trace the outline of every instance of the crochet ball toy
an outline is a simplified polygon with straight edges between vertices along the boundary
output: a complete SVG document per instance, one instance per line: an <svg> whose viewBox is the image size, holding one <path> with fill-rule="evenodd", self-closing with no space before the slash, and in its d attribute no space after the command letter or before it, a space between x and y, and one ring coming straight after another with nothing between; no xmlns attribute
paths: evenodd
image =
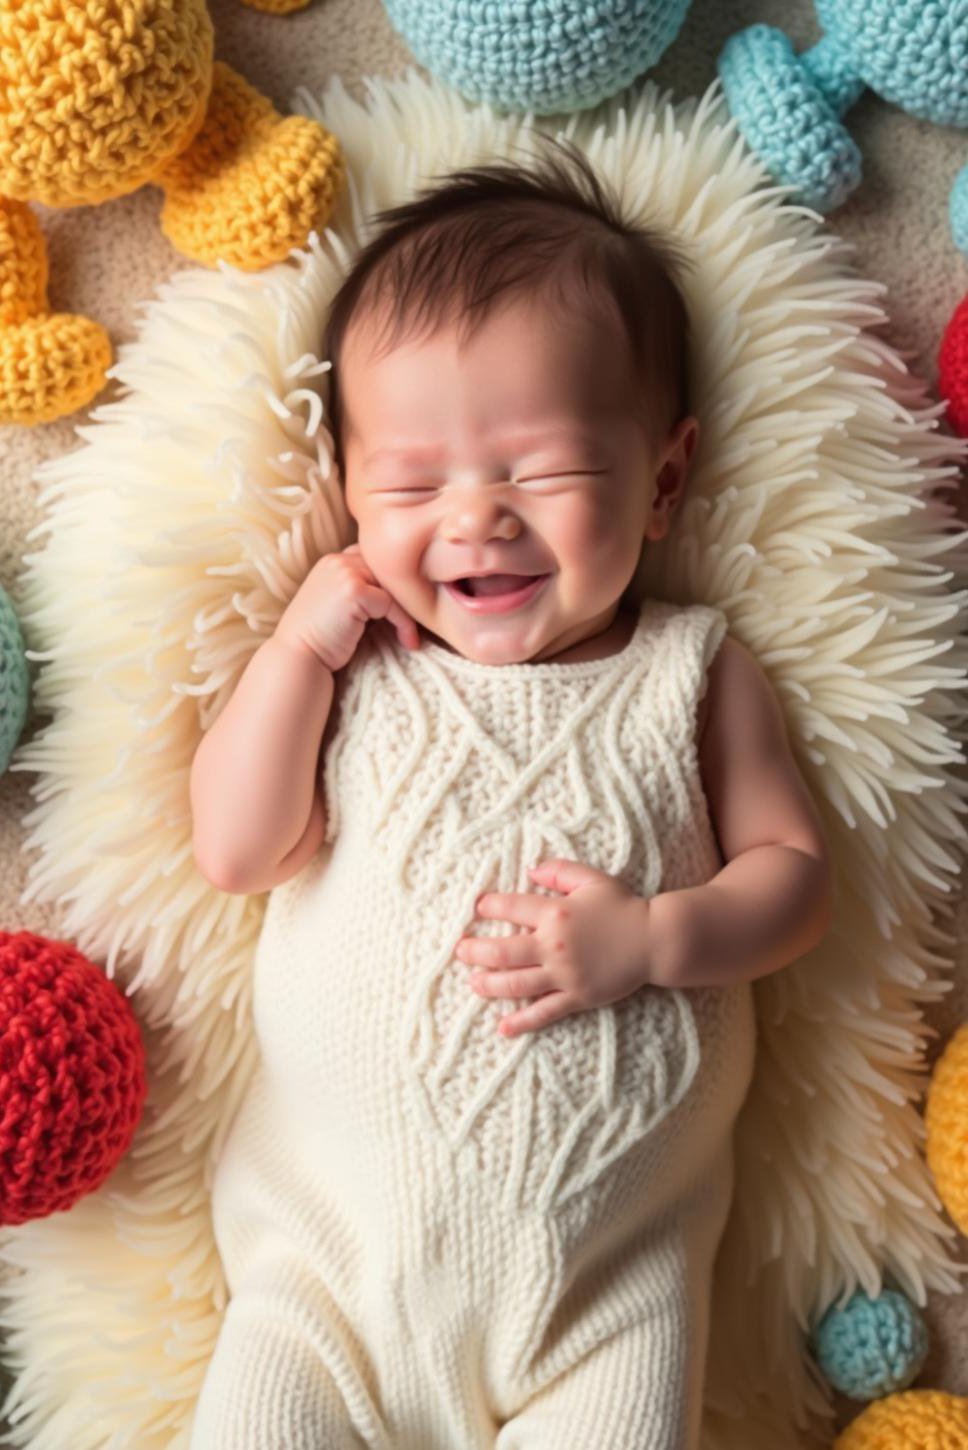
<svg viewBox="0 0 968 1450"><path fill-rule="evenodd" d="M883 1370L902 1375L920 1359L924 1342L911 1306L899 1295L887 1290L872 1307L892 1299L896 1301L886 1317L882 1311L871 1318L867 1296L855 1295L844 1311L826 1315L814 1335L820 1363L831 1382L851 1393L845 1382L858 1375L874 1389L876 1382L887 1383ZM968 1026L966 1022L950 1039L934 1065L925 1101L926 1157L945 1209L958 1227L968 1234ZM837 1437L831 1450L968 1450L968 1398L930 1389L904 1390L873 1401Z"/></svg>
<svg viewBox="0 0 968 1450"><path fill-rule="evenodd" d="M829 1383L842 1393L855 1400L868 1401L908 1387L924 1367L930 1347L927 1326L915 1306L900 1292L888 1288L875 1300L858 1290L842 1310L832 1306L822 1318L812 1337L812 1347L818 1364Z"/></svg>
<svg viewBox="0 0 968 1450"><path fill-rule="evenodd" d="M498 109L551 113L589 108L620 90L658 61L677 35L689 7L689 0L630 0L620 5L608 0L500 0L384 0L388 18L421 64L470 100L488 102Z"/></svg>
<svg viewBox="0 0 968 1450"><path fill-rule="evenodd" d="M951 232L956 245L962 252L968 253L968 166L962 168L955 180L949 199L949 217Z"/></svg>
<svg viewBox="0 0 968 1450"><path fill-rule="evenodd" d="M144 1046L136 1020L122 991L71 944L23 931L0 935L0 1225L16 1225L66 1209L105 1182L129 1147L142 1114L147 1092Z"/></svg>
<svg viewBox="0 0 968 1450"><path fill-rule="evenodd" d="M844 1429L834 1442L832 1450L968 1450L968 1400L939 1391L925 1389L905 1391L872 1403Z"/></svg>
<svg viewBox="0 0 968 1450"><path fill-rule="evenodd" d="M968 127L968 32L963 0L815 0L816 15L825 32L820 41L798 58L784 33L767 25L754 25L729 39L717 62L728 105L747 141L778 183L797 186L799 199L823 214L838 207L861 181L861 154L840 119L867 87L912 115L945 126Z"/></svg>
<svg viewBox="0 0 968 1450"><path fill-rule="evenodd" d="M968 437L968 295L956 309L943 334L938 356L938 391L948 403L947 419L959 435ZM951 194L949 210L951 233L957 247L964 253L968 253L968 166L959 173Z"/></svg>
<svg viewBox="0 0 968 1450"><path fill-rule="evenodd" d="M948 400L948 419L953 429L961 436L968 436L968 294L954 312L944 332L938 354L938 388L942 397Z"/></svg>
<svg viewBox="0 0 968 1450"><path fill-rule="evenodd" d="M0 586L0 775L6 770L27 718L30 692L30 681L23 634L11 602L5 591Z"/></svg>
<svg viewBox="0 0 968 1450"><path fill-rule="evenodd" d="M925 1157L944 1207L962 1234L968 1234L968 1022L952 1035L934 1065L927 1093L924 1112L925 1130Z"/></svg>
<svg viewBox="0 0 968 1450"><path fill-rule="evenodd" d="M267 100L226 64L213 61L214 31L203 0L22 0L4 7L0 69L0 422L34 424L72 412L101 390L112 356L105 330L87 317L50 313L47 300L47 259L40 227L27 202L59 207L95 204L127 194L149 181L165 189L161 229L177 249L198 262L255 270L284 259L327 221L343 181L344 167L337 141L324 127L304 116L281 117ZM248 0L259 8L274 11L297 8L307 0Z"/></svg>

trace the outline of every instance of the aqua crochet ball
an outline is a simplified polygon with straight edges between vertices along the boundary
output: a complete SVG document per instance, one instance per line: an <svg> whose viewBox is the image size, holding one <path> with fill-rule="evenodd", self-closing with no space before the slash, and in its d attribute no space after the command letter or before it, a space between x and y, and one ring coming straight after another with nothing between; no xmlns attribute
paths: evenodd
<svg viewBox="0 0 968 1450"><path fill-rule="evenodd" d="M829 49L822 41L805 58L796 54L790 40L781 30L759 23L731 37L718 58L717 65L727 103L748 144L778 183L797 187L796 199L824 214L840 206L860 183L863 165L859 149L839 119L840 108L849 106L862 90L862 84L838 72ZM832 107L830 96L837 89L837 104Z"/></svg>
<svg viewBox="0 0 968 1450"><path fill-rule="evenodd" d="M968 165L958 173L949 198L949 212L951 231L956 246L968 255Z"/></svg>
<svg viewBox="0 0 968 1450"><path fill-rule="evenodd" d="M941 125L968 127L968 23L963 2L954 0L814 0L818 21L854 73L881 97L914 115Z"/></svg>
<svg viewBox="0 0 968 1450"><path fill-rule="evenodd" d="M384 0L388 17L421 64L472 101L488 101L495 109L547 113L585 109L618 92L657 62L676 36L689 8L689 0Z"/></svg>
<svg viewBox="0 0 968 1450"><path fill-rule="evenodd" d="M824 32L817 43L798 55L782 31L759 23L729 38L716 62L727 102L747 142L777 181L797 188L796 199L825 214L841 205L861 181L861 156L842 119L867 87L912 115L943 125L968 127L968 21L963 0L816 0L816 13Z"/></svg>
<svg viewBox="0 0 968 1450"><path fill-rule="evenodd" d="M17 616L8 596L0 586L0 773L6 770L27 718L30 688L29 673L25 652L25 643Z"/></svg>
<svg viewBox="0 0 968 1450"><path fill-rule="evenodd" d="M875 1300L860 1292L856 1293L843 1309L830 1308L812 1334L812 1349L818 1364L829 1383L853 1400L870 1401L906 1388L917 1376L924 1364L929 1350L928 1330L917 1308L900 1292L888 1288Z"/></svg>

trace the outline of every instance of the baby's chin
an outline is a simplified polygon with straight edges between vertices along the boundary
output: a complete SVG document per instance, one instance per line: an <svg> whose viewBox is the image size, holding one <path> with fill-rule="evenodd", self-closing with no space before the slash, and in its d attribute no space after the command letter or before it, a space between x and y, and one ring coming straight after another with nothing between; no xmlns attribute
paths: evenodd
<svg viewBox="0 0 968 1450"><path fill-rule="evenodd" d="M471 661L482 664L501 665L531 662L540 654L544 641L540 639L535 643L495 639L482 640L478 639L465 640L421 628L421 643L429 643L443 648L449 652Z"/></svg>
<svg viewBox="0 0 968 1450"><path fill-rule="evenodd" d="M533 646L495 638L483 640L476 638L466 640L449 633L444 635L424 626L418 626L422 644L430 643L469 660L483 664L506 664L530 661L540 647L540 643Z"/></svg>

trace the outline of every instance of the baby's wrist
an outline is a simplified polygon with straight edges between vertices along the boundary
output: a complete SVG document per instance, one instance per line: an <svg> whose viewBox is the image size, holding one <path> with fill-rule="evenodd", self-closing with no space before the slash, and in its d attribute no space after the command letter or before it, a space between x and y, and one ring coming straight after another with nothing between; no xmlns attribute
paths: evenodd
<svg viewBox="0 0 968 1450"><path fill-rule="evenodd" d="M650 945L650 980L656 985L668 987L680 987L687 984L688 966L692 953L691 928L695 921L695 912L688 898L691 893L687 890L674 890L661 893L647 900L648 914L648 938Z"/></svg>
<svg viewBox="0 0 968 1450"><path fill-rule="evenodd" d="M280 623L268 642L277 647L278 652L298 662L305 661L317 669L327 670L332 674L332 670L313 648L298 633L284 629Z"/></svg>

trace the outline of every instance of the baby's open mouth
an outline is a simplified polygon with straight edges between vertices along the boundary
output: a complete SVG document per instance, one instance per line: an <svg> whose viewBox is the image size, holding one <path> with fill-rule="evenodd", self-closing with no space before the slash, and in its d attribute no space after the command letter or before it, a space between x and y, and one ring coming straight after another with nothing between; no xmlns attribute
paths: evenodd
<svg viewBox="0 0 968 1450"><path fill-rule="evenodd" d="M491 596L512 592L524 587L543 575L493 574L487 576L467 577L454 580L453 584L464 593L473 596Z"/></svg>

